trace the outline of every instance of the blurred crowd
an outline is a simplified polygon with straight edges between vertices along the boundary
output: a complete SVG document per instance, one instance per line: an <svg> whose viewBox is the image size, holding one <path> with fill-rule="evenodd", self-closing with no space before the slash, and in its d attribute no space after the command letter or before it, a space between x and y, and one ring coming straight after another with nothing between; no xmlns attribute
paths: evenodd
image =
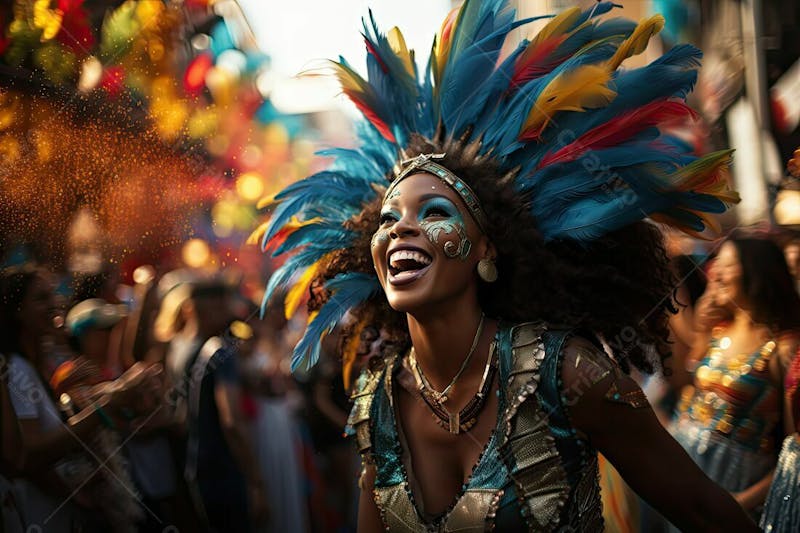
<svg viewBox="0 0 800 533"><path fill-rule="evenodd" d="M113 270L91 275L60 276L41 267L27 264L3 269L0 278L0 344L2 448L0 487L3 531L182 531L355 532L359 462L354 446L343 436L350 403L344 384L337 331L327 337L319 364L309 371L290 374L290 356L305 324L285 319L282 297L262 313L232 271L202 272L183 268L158 275L150 266L135 271L133 285L121 284ZM358 351L364 362L380 350L378 332L366 331Z"/></svg>
<svg viewBox="0 0 800 533"><path fill-rule="evenodd" d="M319 363L310 370L290 372L291 351L301 335L307 317L286 319L282 294L263 310L231 271L202 272L186 268L158 274L152 267L137 268L132 286L121 283L112 270L90 275L61 276L33 264L4 268L0 277L0 352L2 447L0 479L3 531L221 531L340 532L355 531L360 463L353 445L343 436L350 404L345 381L387 349L379 329L367 326L360 336L353 368L343 369L341 325L325 341ZM720 243L689 244L698 254L672 249L677 314L670 319L674 352L662 374L639 378L662 421L700 466L758 519L768 501L782 440L795 438L797 365L792 366L800 340L800 298L798 294L800 239L795 233L734 234ZM601 462L608 531L667 531L671 526L630 491L609 463ZM620 353L637 338L622 330L618 339L605 339L611 352Z"/></svg>

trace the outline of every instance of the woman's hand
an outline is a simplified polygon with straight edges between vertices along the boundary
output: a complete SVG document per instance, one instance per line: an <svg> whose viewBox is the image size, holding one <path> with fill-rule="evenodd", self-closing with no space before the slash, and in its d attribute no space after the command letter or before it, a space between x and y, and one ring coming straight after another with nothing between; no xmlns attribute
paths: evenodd
<svg viewBox="0 0 800 533"><path fill-rule="evenodd" d="M118 410L127 409L139 414L148 413L157 408L161 401L162 381L161 383L162 367L157 364L148 366L142 363L136 363L121 376L112 382L106 384L102 392L107 398L109 407Z"/></svg>
<svg viewBox="0 0 800 533"><path fill-rule="evenodd" d="M694 329L699 332L709 332L715 325L732 318L730 310L719 304L718 294L720 289L720 285L716 273L716 269L712 263L708 273L708 283L702 296L697 300L694 313L695 317L694 324Z"/></svg>

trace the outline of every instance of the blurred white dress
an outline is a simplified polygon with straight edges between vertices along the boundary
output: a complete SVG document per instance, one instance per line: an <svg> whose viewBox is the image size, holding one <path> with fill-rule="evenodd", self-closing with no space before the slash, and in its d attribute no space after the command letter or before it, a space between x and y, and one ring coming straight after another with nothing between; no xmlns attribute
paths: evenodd
<svg viewBox="0 0 800 533"><path fill-rule="evenodd" d="M264 533L304 533L308 531L307 518L308 511L305 498L300 457L300 441L292 411L286 396L271 396L253 395L257 408L257 412L253 427L256 455L261 467L262 475L266 485L270 513L267 523L257 530ZM271 365L270 356L263 352L258 351L246 360L244 371L262 374Z"/></svg>

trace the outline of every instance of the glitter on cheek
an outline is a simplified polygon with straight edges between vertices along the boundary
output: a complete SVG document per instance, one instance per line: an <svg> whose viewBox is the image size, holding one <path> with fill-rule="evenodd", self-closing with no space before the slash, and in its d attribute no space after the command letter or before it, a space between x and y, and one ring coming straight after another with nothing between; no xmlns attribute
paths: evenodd
<svg viewBox="0 0 800 533"><path fill-rule="evenodd" d="M389 237L389 232L385 229L379 229L373 236L371 240L371 248L374 248L388 241Z"/></svg>

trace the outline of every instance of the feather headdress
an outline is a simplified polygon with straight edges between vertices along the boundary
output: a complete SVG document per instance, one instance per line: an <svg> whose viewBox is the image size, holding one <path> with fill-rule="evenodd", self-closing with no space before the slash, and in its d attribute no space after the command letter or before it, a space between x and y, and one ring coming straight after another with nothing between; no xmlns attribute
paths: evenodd
<svg viewBox="0 0 800 533"><path fill-rule="evenodd" d="M472 145L477 160L492 159L515 190L531 199L529 208L544 239L588 242L647 217L697 235L711 223L707 213L721 213L739 197L726 187L726 174L731 155L728 150L697 158L685 144L665 133L666 126L695 117L683 101L695 83L701 52L688 45L678 45L653 63L637 69L619 68L624 59L643 52L650 38L662 28L665 20L658 15L637 24L621 18L598 18L619 5L602 1L589 10L571 9L551 18L533 38L523 40L507 57L500 56L510 32L537 19L515 20L515 12L507 0L467 0L447 17L436 37L425 70L419 73L413 56L397 27L383 34L370 13L363 32L367 51L367 78L361 76L342 58L332 64L343 90L365 117L358 130L360 147L324 151L335 160L330 168L291 185L266 202L274 207L270 222L259 231L263 248L290 256L269 281L265 303L277 288L296 284L286 303L292 310L322 265L340 250L354 245L357 235L346 222L354 218L389 185L392 171L413 134ZM348 311L380 291L376 277L368 272L340 272L327 283L330 299L311 316L305 336L295 350L293 366L316 363L319 342ZM609 190L609 176L613 176L614 188Z"/></svg>

